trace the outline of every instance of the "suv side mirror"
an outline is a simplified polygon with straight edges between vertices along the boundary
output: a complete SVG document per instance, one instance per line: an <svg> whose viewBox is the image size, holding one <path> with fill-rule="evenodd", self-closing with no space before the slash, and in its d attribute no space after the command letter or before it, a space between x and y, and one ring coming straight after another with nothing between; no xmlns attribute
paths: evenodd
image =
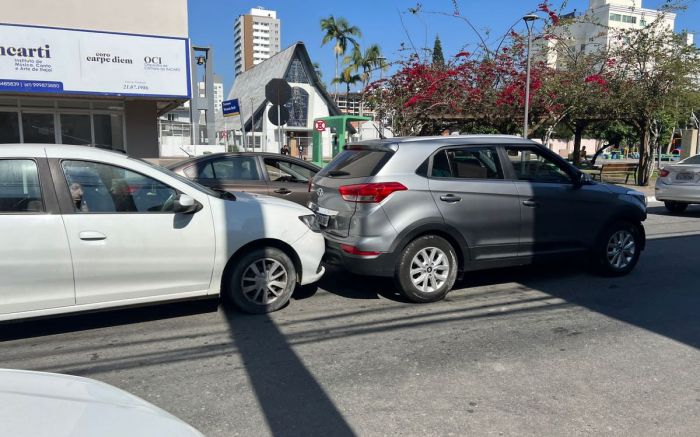
<svg viewBox="0 0 700 437"><path fill-rule="evenodd" d="M185 194L180 194L175 200L173 206L173 212L181 214L190 214L198 212L203 207L200 203L190 196Z"/></svg>
<svg viewBox="0 0 700 437"><path fill-rule="evenodd" d="M590 181L590 177L585 173L583 172L579 172L574 178L574 187L579 188L586 184Z"/></svg>

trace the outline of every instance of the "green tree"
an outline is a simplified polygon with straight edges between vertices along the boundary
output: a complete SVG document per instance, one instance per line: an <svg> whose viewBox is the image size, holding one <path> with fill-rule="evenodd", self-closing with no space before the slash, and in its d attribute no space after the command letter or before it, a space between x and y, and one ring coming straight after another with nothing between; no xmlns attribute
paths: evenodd
<svg viewBox="0 0 700 437"><path fill-rule="evenodd" d="M334 51L336 59L335 73L335 77L333 81L336 85L335 92L337 100L338 90L337 84L340 83L339 69L340 57L346 53L349 45L357 46L359 42L353 37L361 37L361 30L356 26L351 26L345 18L340 18L336 19L332 14L329 17L321 20L320 24L321 30L325 33L322 40L322 46L332 41L334 42Z"/></svg>
<svg viewBox="0 0 700 437"><path fill-rule="evenodd" d="M364 98L365 92L371 80L373 71L379 69L386 69L385 58L382 56L381 49L378 44L372 44L363 52L359 46L354 46L351 56L345 58L344 62L349 65L352 65L355 70L359 72L362 85L362 98L360 106L360 115L363 115L364 107Z"/></svg>
<svg viewBox="0 0 700 437"><path fill-rule="evenodd" d="M346 84L346 102L348 102L350 90L351 86L362 81L362 76L358 72L357 67L353 64L351 64L342 70L340 77L333 79L332 83L336 85L336 89L338 84Z"/></svg>
<svg viewBox="0 0 700 437"><path fill-rule="evenodd" d="M438 35L436 35L434 46L432 54L432 61L434 66L444 66L445 62L442 48L441 41Z"/></svg>
<svg viewBox="0 0 700 437"><path fill-rule="evenodd" d="M695 45L688 45L682 36L674 34L665 24L664 14L644 28L620 31L612 50L612 58L616 60L614 91L620 106L626 111L625 120L635 128L638 134L640 159L636 180L638 185L648 185L653 167L653 151L660 136L659 127L669 111L690 114L692 108L677 105L697 90L697 79L700 75L699 53Z"/></svg>

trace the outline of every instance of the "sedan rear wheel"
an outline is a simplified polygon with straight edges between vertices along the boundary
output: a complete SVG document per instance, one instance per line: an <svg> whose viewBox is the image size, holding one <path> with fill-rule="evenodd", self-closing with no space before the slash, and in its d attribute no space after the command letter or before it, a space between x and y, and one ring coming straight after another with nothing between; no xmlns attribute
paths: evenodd
<svg viewBox="0 0 700 437"><path fill-rule="evenodd" d="M256 314L266 313L278 310L288 303L296 285L296 272L293 263L287 254L277 248L267 247L251 251L239 261L233 270L230 278L228 295L237 307L246 312Z"/></svg>
<svg viewBox="0 0 700 437"><path fill-rule="evenodd" d="M672 213L677 214L682 213L687 209L688 205L688 203L679 202L671 201L665 201L664 204L667 210Z"/></svg>

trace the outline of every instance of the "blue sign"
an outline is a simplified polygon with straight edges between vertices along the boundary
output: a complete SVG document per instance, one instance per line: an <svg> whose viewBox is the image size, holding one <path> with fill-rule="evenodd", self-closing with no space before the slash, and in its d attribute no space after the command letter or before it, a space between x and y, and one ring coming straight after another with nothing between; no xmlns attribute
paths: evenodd
<svg viewBox="0 0 700 437"><path fill-rule="evenodd" d="M0 79L0 91L38 92L58 92L63 91L63 82L47 81L21 80Z"/></svg>
<svg viewBox="0 0 700 437"><path fill-rule="evenodd" d="M231 100L227 100L222 102L222 110L224 117L235 116L240 115L240 107L238 99L233 99Z"/></svg>

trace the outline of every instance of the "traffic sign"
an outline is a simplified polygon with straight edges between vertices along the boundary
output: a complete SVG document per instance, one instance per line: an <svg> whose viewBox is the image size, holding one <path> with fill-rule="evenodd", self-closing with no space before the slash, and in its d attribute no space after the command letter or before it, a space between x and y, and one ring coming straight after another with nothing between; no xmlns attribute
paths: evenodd
<svg viewBox="0 0 700 437"><path fill-rule="evenodd" d="M240 107L238 99L233 99L231 100L227 100L222 102L222 111L224 117L236 116L240 115Z"/></svg>
<svg viewBox="0 0 700 437"><path fill-rule="evenodd" d="M291 98L292 94L292 90L289 84L283 79L271 79L267 84L265 88L265 95L267 100L274 105L283 105L288 102Z"/></svg>
<svg viewBox="0 0 700 437"><path fill-rule="evenodd" d="M326 129L327 128L325 120L316 120L315 123L315 130L319 132L324 132Z"/></svg>
<svg viewBox="0 0 700 437"><path fill-rule="evenodd" d="M289 119L290 114L288 109L284 106L278 105L273 105L268 112L268 118L271 123L277 126L281 126L287 123ZM279 113L280 122L278 124L278 109Z"/></svg>

